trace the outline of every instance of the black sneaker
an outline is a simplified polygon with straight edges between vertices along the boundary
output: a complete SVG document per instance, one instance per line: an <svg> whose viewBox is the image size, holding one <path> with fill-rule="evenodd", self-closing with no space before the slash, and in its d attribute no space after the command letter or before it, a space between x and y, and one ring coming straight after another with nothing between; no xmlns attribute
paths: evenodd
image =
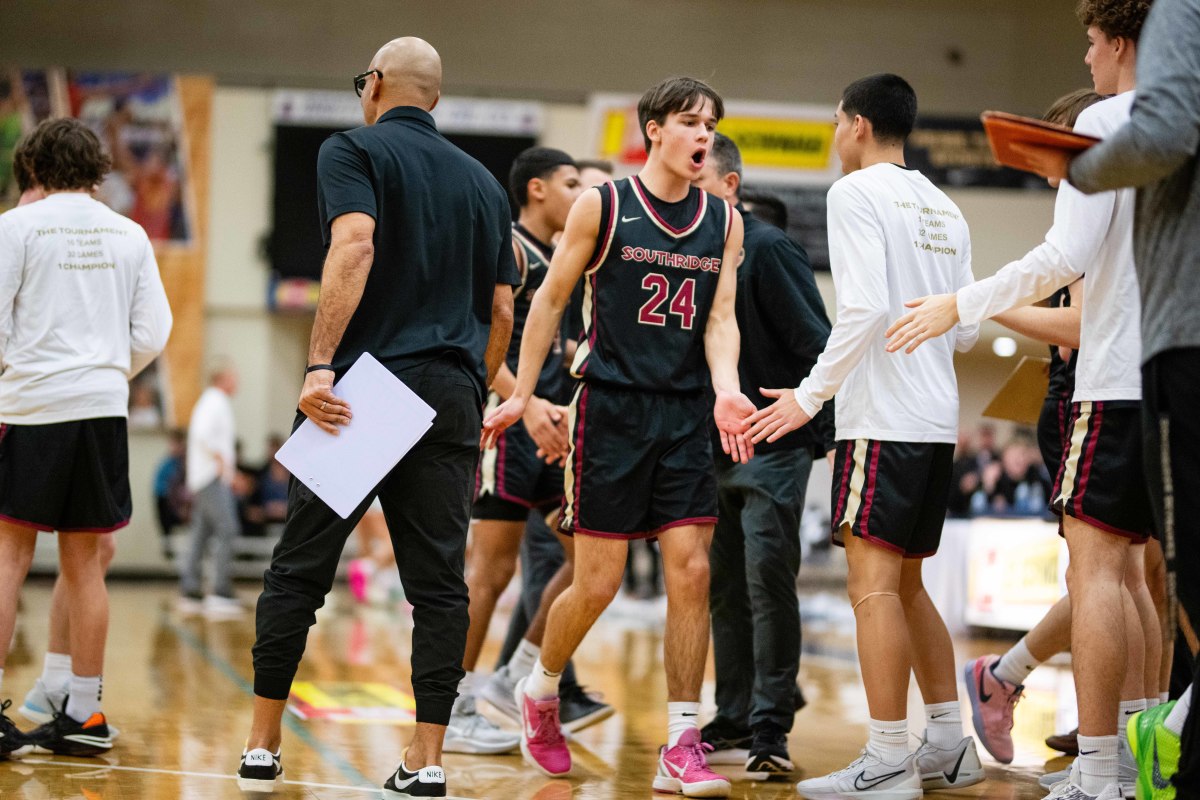
<svg viewBox="0 0 1200 800"><path fill-rule="evenodd" d="M279 751L273 754L265 748L257 748L243 753L237 773L239 789L246 792L268 793L274 791L283 780L283 772Z"/></svg>
<svg viewBox="0 0 1200 800"><path fill-rule="evenodd" d="M749 749L752 739L750 731L733 727L718 717L701 729L701 741L713 748L707 757L708 764L733 765L743 765L749 756Z"/></svg>
<svg viewBox="0 0 1200 800"><path fill-rule="evenodd" d="M754 780L767 780L775 776L787 777L794 771L794 765L788 755L786 733L776 725L765 724L755 730L745 766L748 777Z"/></svg>
<svg viewBox="0 0 1200 800"><path fill-rule="evenodd" d="M447 792L445 771L439 766L430 766L422 768L415 772L408 772L402 762L395 772L383 786L382 793L384 800L405 800L409 798L436 797L446 797Z"/></svg>
<svg viewBox="0 0 1200 800"><path fill-rule="evenodd" d="M569 732L577 732L611 717L615 712L614 707L598 700L586 692L583 687L576 684L564 687L560 694L560 703L559 712L562 728Z"/></svg>
<svg viewBox="0 0 1200 800"><path fill-rule="evenodd" d="M12 704L12 700L4 700L0 707L0 760L25 747L28 743L26 734L20 731L15 724L5 713Z"/></svg>
<svg viewBox="0 0 1200 800"><path fill-rule="evenodd" d="M113 745L111 734L105 716L102 712L95 712L85 721L79 722L64 712L56 712L51 721L26 734L28 745L32 752L74 756L94 756L107 752Z"/></svg>

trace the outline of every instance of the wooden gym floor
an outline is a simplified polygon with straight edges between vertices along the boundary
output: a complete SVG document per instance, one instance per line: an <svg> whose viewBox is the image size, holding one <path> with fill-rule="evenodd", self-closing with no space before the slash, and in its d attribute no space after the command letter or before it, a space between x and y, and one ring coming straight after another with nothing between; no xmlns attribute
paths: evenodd
<svg viewBox="0 0 1200 800"><path fill-rule="evenodd" d="M104 709L122 734L107 756L93 759L35 756L0 762L0 797L6 800L166 798L242 798L233 777L250 719L253 613L231 622L180 617L172 608L176 589L172 584L116 581L110 587L112 613L104 689ZM532 798L548 800L666 797L650 790L658 744L665 735L665 685L661 664L661 604L621 599L589 635L576 659L581 680L618 708L616 716L579 734L573 748L575 771L568 780L550 780L524 765L520 756L446 756L450 795L469 798ZM854 659L853 628L848 607L834 592L805 598L805 651L799 676L809 703L798 715L790 740L791 755L805 776L818 775L846 765L865 743L866 703ZM282 755L287 783L274 797L300 800L372 797L398 763L411 729L410 724L302 719L288 713ZM400 607L356 607L340 585L318 617L298 679L322 686L378 682L407 692L410 616ZM930 796L1023 800L1045 796L1035 780L1047 766L1057 770L1067 762L1041 744L1044 736L1069 725L1073 693L1068 670L1051 665L1038 670L1017 713L1015 764L1002 768L982 753L990 780L960 792L936 792ZM42 666L50 583L33 580L26 588L16 643L4 677L4 695L15 700L9 715L25 730L31 725L15 711ZM727 768L735 798L795 798L794 782L753 783L738 770ZM1004 642L956 640L959 660L1005 648ZM506 615L498 611L480 667L490 667L499 647ZM705 716L712 713L711 665L705 688ZM249 603L255 586L244 583L239 589ZM919 714L920 702L914 684L910 707Z"/></svg>

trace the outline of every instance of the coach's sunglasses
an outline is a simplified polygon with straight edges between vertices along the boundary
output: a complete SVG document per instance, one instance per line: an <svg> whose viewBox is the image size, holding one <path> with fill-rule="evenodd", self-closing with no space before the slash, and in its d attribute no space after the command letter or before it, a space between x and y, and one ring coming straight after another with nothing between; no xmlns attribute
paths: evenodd
<svg viewBox="0 0 1200 800"><path fill-rule="evenodd" d="M366 85L367 80L370 75L375 74L381 80L383 76L382 70L377 69L372 69L355 76L353 80L354 88L357 96L361 97Z"/></svg>

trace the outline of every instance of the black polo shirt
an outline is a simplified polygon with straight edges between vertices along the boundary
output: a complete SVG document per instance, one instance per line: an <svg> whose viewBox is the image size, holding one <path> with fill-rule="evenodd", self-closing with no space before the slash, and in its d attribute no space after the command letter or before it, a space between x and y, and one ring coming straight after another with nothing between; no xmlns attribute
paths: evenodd
<svg viewBox="0 0 1200 800"><path fill-rule="evenodd" d="M510 209L504 189L481 164L444 138L437 130L432 116L421 108L402 106L387 111L375 124L335 134L323 143L318 158L318 202L325 247L330 246L332 220L345 213L362 212L375 218L374 259L360 303L350 321L332 362L339 376L367 351L394 372L448 355L454 355L478 384L481 400L487 387L484 355L490 331L493 296L497 284L519 285L520 279L512 250Z"/></svg>
<svg viewBox="0 0 1200 800"><path fill-rule="evenodd" d="M742 392L761 410L775 401L761 394L760 388L794 388L808 375L826 345L831 327L806 251L777 227L759 220L739 205L744 224L744 258L737 270L736 316L741 338L739 373ZM756 452L803 448L819 456L834 448L833 405L830 401L811 423L774 443L762 442L755 445Z"/></svg>

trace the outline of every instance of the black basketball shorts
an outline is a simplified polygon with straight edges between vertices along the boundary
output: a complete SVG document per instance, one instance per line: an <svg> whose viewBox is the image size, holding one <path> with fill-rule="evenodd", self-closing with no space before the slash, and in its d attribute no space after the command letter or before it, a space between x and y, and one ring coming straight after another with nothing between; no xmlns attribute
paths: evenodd
<svg viewBox="0 0 1200 800"><path fill-rule="evenodd" d="M572 436L564 483L565 493L559 527L566 533L625 539L650 538L667 529L691 524L715 524L717 520L717 498L710 433L712 401L703 393L677 395L629 390L581 381L571 402L569 419Z"/></svg>
<svg viewBox="0 0 1200 800"><path fill-rule="evenodd" d="M832 541L844 547L844 532L847 526L853 535L909 558L925 558L935 554L939 546L952 482L954 445L946 443L920 443L859 439L838 441L835 456L832 499Z"/></svg>
<svg viewBox="0 0 1200 800"><path fill-rule="evenodd" d="M129 474L127 422L125 418L113 417L39 425L0 425L0 519L42 531L107 533L128 525L132 510Z"/></svg>
<svg viewBox="0 0 1200 800"><path fill-rule="evenodd" d="M537 454L537 445L528 433L522 421L518 421L499 436L495 447L482 452L477 472L475 500L471 518L478 520L525 521L532 508L548 513L560 505L563 495L563 468L556 464L547 464ZM489 397L488 412L498 404L498 398L493 392Z"/></svg>
<svg viewBox="0 0 1200 800"><path fill-rule="evenodd" d="M1137 543L1144 543L1154 533L1153 514L1143 466L1143 434L1140 401L1084 401L1072 403L1068 439L1055 482L1052 507L1055 513L1072 517L1107 532L1127 537Z"/></svg>

